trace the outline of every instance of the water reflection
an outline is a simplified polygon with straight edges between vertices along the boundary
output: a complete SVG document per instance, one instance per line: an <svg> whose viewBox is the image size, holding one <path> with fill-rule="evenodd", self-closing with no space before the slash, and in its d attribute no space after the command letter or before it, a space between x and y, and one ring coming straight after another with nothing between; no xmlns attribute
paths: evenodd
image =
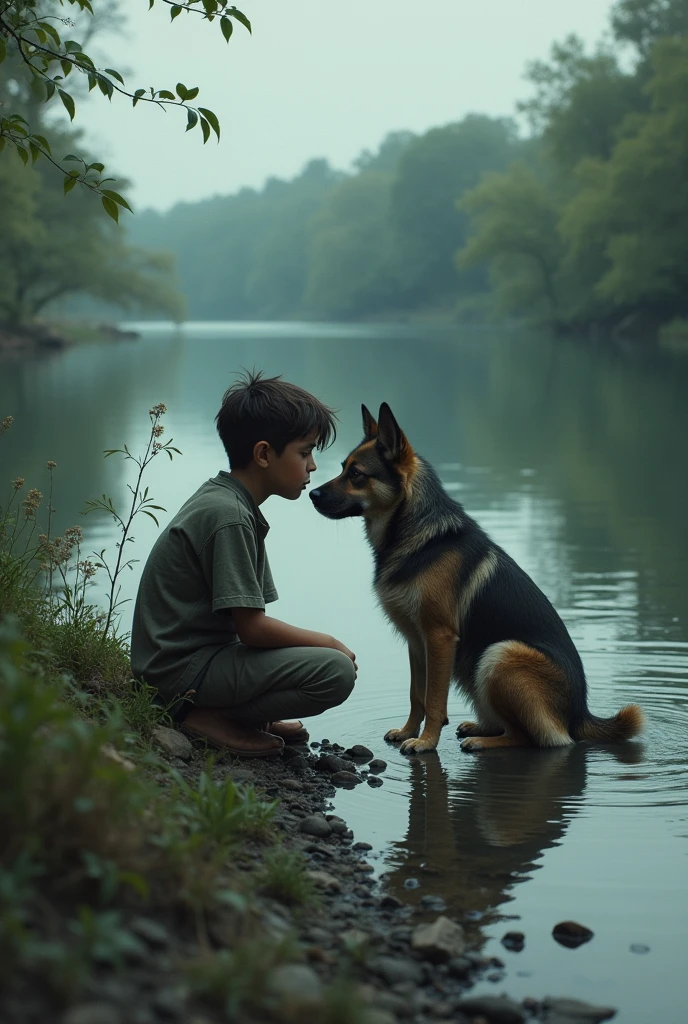
<svg viewBox="0 0 688 1024"><path fill-rule="evenodd" d="M532 876L547 849L560 844L571 822L584 802L591 752L598 760L601 754L623 766L640 765L644 759L644 746L640 743L590 748L583 744L548 750L495 751L473 758L471 768L457 780L436 753L410 761L408 827L405 837L391 845L383 878L386 890L421 911L424 897L439 896L446 904L448 913L465 921L470 929L473 920L487 926L504 917L503 905L514 899L514 887ZM405 884L410 877L420 880L420 887L408 889Z"/></svg>

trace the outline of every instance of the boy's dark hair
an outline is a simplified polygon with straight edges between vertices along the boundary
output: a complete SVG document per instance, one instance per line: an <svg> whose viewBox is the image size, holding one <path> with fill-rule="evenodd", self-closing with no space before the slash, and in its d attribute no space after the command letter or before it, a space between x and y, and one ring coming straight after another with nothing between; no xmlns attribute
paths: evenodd
<svg viewBox="0 0 688 1024"><path fill-rule="evenodd" d="M261 371L246 372L225 391L216 419L217 429L232 468L243 469L251 463L254 445L264 439L280 456L288 443L316 432L316 446L319 451L335 440L336 432L334 412L304 389L282 380L280 376L265 379Z"/></svg>

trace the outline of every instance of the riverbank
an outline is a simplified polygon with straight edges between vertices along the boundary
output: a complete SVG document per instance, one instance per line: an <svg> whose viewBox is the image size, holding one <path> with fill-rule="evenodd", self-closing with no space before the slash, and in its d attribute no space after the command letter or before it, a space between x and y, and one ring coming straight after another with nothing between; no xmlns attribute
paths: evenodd
<svg viewBox="0 0 688 1024"><path fill-rule="evenodd" d="M65 323L37 322L32 324L16 327L0 326L0 357L22 357L59 351L85 341L112 341L135 340L141 336L136 331L122 329L113 324L101 323L94 324L77 322Z"/></svg>

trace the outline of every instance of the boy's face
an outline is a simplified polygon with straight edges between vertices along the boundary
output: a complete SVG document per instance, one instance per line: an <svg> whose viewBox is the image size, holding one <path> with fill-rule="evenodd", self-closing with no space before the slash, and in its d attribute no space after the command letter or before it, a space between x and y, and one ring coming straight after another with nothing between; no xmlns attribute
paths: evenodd
<svg viewBox="0 0 688 1024"><path fill-rule="evenodd" d="M289 442L279 456L273 453L274 457L270 461L270 480L271 492L289 500L295 500L304 492L310 481L310 474L317 469L313 456L313 452L316 445L316 431L305 438Z"/></svg>

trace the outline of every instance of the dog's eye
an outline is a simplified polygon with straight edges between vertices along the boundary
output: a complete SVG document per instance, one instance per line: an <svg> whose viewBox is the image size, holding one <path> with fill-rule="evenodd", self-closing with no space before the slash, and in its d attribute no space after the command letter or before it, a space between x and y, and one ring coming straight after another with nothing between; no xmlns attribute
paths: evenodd
<svg viewBox="0 0 688 1024"><path fill-rule="evenodd" d="M365 475L358 469L353 465L349 470L349 479L355 482L363 479Z"/></svg>

